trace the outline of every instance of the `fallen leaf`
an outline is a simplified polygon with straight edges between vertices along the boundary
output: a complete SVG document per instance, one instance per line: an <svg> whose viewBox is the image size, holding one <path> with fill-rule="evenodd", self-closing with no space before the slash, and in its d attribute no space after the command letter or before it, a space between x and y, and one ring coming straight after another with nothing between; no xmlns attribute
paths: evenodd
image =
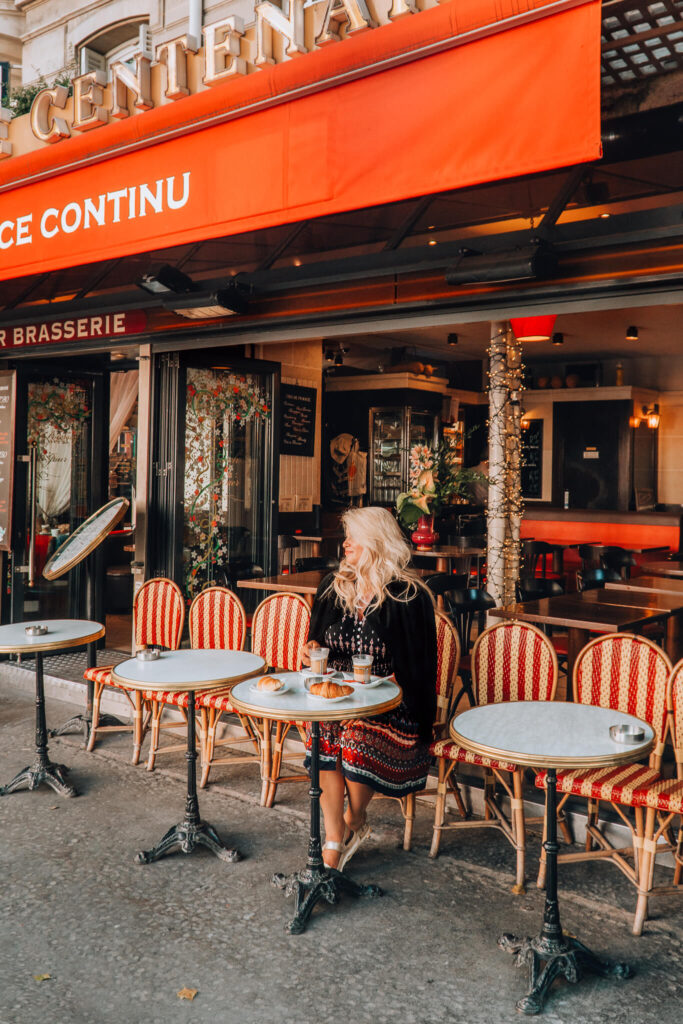
<svg viewBox="0 0 683 1024"><path fill-rule="evenodd" d="M191 989L186 987L177 992L177 996L181 999L186 999L192 1001L198 993L198 989Z"/></svg>
<svg viewBox="0 0 683 1024"><path fill-rule="evenodd" d="M48 809L54 810L59 809L59 805L53 805Z"/></svg>
<svg viewBox="0 0 683 1024"><path fill-rule="evenodd" d="M36 982L42 982L51 979L51 975L48 973L44 974L36 974L32 976Z"/></svg>

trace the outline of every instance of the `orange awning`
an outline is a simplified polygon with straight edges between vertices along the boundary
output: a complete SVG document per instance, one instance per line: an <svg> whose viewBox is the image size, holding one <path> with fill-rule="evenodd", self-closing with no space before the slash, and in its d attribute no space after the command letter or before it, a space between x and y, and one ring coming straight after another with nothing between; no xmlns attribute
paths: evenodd
<svg viewBox="0 0 683 1024"><path fill-rule="evenodd" d="M600 1L594 0L455 0L263 71L21 157L0 164L0 270L3 279L376 205L597 159L600 155Z"/></svg>

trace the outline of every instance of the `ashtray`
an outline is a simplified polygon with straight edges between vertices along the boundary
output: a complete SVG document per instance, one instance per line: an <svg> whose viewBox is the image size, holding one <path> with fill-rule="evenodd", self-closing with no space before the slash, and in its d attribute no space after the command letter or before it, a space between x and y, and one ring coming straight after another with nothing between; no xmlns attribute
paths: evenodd
<svg viewBox="0 0 683 1024"><path fill-rule="evenodd" d="M639 726L627 724L611 725L609 731L611 738L616 742L627 744L634 744L641 743L645 738L645 730Z"/></svg>
<svg viewBox="0 0 683 1024"><path fill-rule="evenodd" d="M31 637L38 636L42 636L48 633L48 627L45 625L36 624L38 625L30 625L25 627L25 634Z"/></svg>
<svg viewBox="0 0 683 1024"><path fill-rule="evenodd" d="M304 679L304 687L306 691L310 691L311 685L321 683L325 680L325 676L318 674L307 674Z"/></svg>
<svg viewBox="0 0 683 1024"><path fill-rule="evenodd" d="M137 660L145 662L154 661L158 660L161 652L158 648L147 648L137 652L136 657Z"/></svg>

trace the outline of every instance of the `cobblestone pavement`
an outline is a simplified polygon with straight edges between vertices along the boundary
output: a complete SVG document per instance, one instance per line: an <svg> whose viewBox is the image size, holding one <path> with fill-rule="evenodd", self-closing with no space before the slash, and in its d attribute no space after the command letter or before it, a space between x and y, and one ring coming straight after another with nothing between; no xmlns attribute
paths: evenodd
<svg viewBox="0 0 683 1024"><path fill-rule="evenodd" d="M103 740L92 754L85 753L77 736L50 740L51 758L68 764L80 797L62 800L45 787L0 797L0 1024L233 1024L332 1024L496 1024L521 1019L513 1007L525 990L525 975L495 944L500 931L535 934L542 914L543 896L531 883L526 896L512 896L513 852L499 834L482 831L444 836L442 856L429 860L430 816L426 806L419 810L413 852L400 850L401 814L394 800L372 804L373 840L363 847L348 870L353 877L382 885L385 897L367 903L344 899L335 907L321 906L304 936L291 937L283 929L293 906L268 880L275 871L292 871L304 865L308 824L305 785L282 787L274 809L260 809L255 769L215 769L216 782L200 795L200 812L245 858L236 865L220 862L204 851L142 867L134 862L135 851L151 845L183 815L184 779L182 755L165 755L154 773L130 765L131 738L123 733ZM680 1015L682 984L683 902L656 902L646 935L638 939L629 933L635 894L620 873L607 865L573 865L560 873L563 925L599 953L630 961L638 973L628 982L589 977L576 987L557 981L543 1017L548 1024L657 1024ZM3 681L0 670L0 781L7 782L33 755L33 707L30 694ZM47 719L56 726L74 711L72 706L50 699ZM533 879L540 837L532 833L529 875ZM194 1001L179 999L181 989L197 989Z"/></svg>

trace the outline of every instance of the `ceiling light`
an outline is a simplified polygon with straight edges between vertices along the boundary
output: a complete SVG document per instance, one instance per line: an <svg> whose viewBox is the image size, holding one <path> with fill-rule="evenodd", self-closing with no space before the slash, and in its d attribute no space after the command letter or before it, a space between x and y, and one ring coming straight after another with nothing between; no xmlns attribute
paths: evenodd
<svg viewBox="0 0 683 1024"><path fill-rule="evenodd" d="M434 230L435 230L435 225L432 224L427 226L427 230L431 231Z"/></svg>
<svg viewBox="0 0 683 1024"><path fill-rule="evenodd" d="M434 246L438 243L437 242L435 239L430 239L427 245Z"/></svg>
<svg viewBox="0 0 683 1024"><path fill-rule="evenodd" d="M558 346L562 345L564 342L564 336L562 332L557 332L552 335L552 341L553 345Z"/></svg>
<svg viewBox="0 0 683 1024"><path fill-rule="evenodd" d="M605 211L600 214L600 219L606 219L610 218L611 214L609 212Z"/></svg>
<svg viewBox="0 0 683 1024"><path fill-rule="evenodd" d="M342 352L338 351L334 357L334 366L342 366L344 361Z"/></svg>
<svg viewBox="0 0 683 1024"><path fill-rule="evenodd" d="M330 362L333 361L334 357L334 352L333 350L329 348L325 350L324 355L325 360Z"/></svg>
<svg viewBox="0 0 683 1024"><path fill-rule="evenodd" d="M190 277L171 265L166 264L157 269L144 275L138 283L139 287L151 294L156 295L181 294L190 292L195 289L194 283Z"/></svg>
<svg viewBox="0 0 683 1024"><path fill-rule="evenodd" d="M552 249L545 245L539 243L512 251L487 254L475 253L464 253L456 265L446 270L445 277L447 283L453 285L478 283L482 282L503 283L508 281L545 278L553 275L557 268L557 258Z"/></svg>
<svg viewBox="0 0 683 1024"><path fill-rule="evenodd" d="M632 325L627 327L626 333L625 337L627 341L639 341L639 333L637 325Z"/></svg>
<svg viewBox="0 0 683 1024"><path fill-rule="evenodd" d="M447 341L448 345L454 346L458 344L459 337L457 333L449 333L447 336Z"/></svg>
<svg viewBox="0 0 683 1024"><path fill-rule="evenodd" d="M511 328L518 342L534 342L550 340L553 333L553 327L557 315L545 315L510 319Z"/></svg>

